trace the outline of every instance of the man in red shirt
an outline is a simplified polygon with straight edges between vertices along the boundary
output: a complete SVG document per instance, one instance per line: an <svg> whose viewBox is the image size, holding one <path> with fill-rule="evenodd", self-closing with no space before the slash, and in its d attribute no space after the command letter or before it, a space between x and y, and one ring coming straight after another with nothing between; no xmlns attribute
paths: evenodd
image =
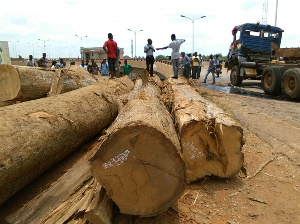
<svg viewBox="0 0 300 224"><path fill-rule="evenodd" d="M109 67L109 72L111 76L110 78L113 79L115 78L115 65L117 56L116 58L117 43L113 40L113 36L110 32L108 35L108 40L104 43L103 47L104 51L108 54L107 55Z"/></svg>

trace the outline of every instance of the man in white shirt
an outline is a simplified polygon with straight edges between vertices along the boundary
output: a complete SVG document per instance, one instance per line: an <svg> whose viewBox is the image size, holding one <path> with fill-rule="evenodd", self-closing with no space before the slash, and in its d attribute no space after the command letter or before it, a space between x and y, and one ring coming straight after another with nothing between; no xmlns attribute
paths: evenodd
<svg viewBox="0 0 300 224"><path fill-rule="evenodd" d="M153 77L153 69L154 59L153 52L155 52L154 46L152 44L152 40L150 39L147 40L148 44L144 46L144 51L146 54L146 63L148 73L149 71L149 66L150 68L150 76Z"/></svg>
<svg viewBox="0 0 300 224"><path fill-rule="evenodd" d="M172 78L178 79L179 66L180 50L180 48L181 44L186 41L183 39L176 39L176 35L172 33L171 38L172 41L168 46L160 48L156 48L156 50L161 50L169 48L172 48L171 59L172 60L174 76Z"/></svg>
<svg viewBox="0 0 300 224"><path fill-rule="evenodd" d="M27 61L26 66L28 66L35 67L35 63L32 55L29 55L29 59Z"/></svg>

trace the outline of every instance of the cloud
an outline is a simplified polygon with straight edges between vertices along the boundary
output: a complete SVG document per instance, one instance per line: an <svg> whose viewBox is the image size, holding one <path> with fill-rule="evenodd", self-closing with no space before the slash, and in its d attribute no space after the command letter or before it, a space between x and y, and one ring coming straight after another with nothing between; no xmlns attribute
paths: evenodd
<svg viewBox="0 0 300 224"><path fill-rule="evenodd" d="M154 47L168 46L170 39L170 35L174 33L180 38L186 39L180 50L191 53L193 40L193 22L179 15L184 15L190 18L197 18L205 14L205 18L194 21L194 50L205 55L220 53L226 55L232 39L231 31L234 26L244 23L261 21L263 13L263 0L233 0L229 1L217 0L210 2L200 0L191 2L175 1L171 2L158 0L147 1L133 0L112 0L108 1L88 0L53 0L48 4L35 0L26 1L7 1L5 8L0 14L1 40L18 41L17 48L18 54L25 57L32 53L32 45L27 43L37 43L35 50L36 57L40 57L45 44L37 39L47 40L45 49L52 57L68 57L69 55L78 56L81 40L76 35L89 37L81 39L84 47L101 47L107 39L107 33L112 32L119 46L125 49L125 55L131 55L131 41L135 47L135 38L136 36L137 56L144 56L143 48L148 38L152 38ZM279 1L278 16L278 26L285 30L283 35L282 46L297 47L299 43L300 32L297 28L300 22L296 18L298 12L296 0L291 0L287 2ZM274 26L275 18L275 1L268 1L268 23ZM170 55L171 50L159 51L159 54ZM144 30L135 34L127 29Z"/></svg>

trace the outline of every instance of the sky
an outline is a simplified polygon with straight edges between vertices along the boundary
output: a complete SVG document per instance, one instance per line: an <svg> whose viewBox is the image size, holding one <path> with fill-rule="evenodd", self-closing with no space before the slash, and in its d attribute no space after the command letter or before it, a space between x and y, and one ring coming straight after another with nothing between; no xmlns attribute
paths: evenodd
<svg viewBox="0 0 300 224"><path fill-rule="evenodd" d="M265 0L220 0L206 1L202 0L192 1L175 0L171 1L155 0L146 1L138 0L56 0L46 1L28 0L24 1L14 0L0 0L1 7L0 20L0 41L9 41L10 56L15 58L18 54L27 59L29 54L33 54L35 58L40 58L43 52L47 53L48 58L80 57L80 47L102 47L107 38L107 33L112 33L119 47L124 48L124 55L141 57L145 56L143 49L147 43L147 39L151 38L155 48L169 46L171 34L175 33L177 38L187 40L181 46L180 50L191 54L193 50L203 55L218 54L227 55L232 38L231 32L234 26L246 23L262 22L264 4ZM300 21L297 17L299 13L298 0L278 0L277 25L284 30L281 47L300 47ZM268 0L267 24L275 25L276 5L276 0ZM155 55L171 55L171 49L155 51ZM181 17L182 14L190 19Z"/></svg>

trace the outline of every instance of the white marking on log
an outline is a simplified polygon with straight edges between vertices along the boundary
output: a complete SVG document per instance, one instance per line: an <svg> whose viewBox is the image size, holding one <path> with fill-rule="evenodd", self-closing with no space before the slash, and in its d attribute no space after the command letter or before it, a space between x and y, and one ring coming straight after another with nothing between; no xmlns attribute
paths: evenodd
<svg viewBox="0 0 300 224"><path fill-rule="evenodd" d="M108 162L103 164L104 169L106 169L112 167L118 166L125 162L126 161L127 161L130 151L128 150L124 150L126 151L118 155L113 158Z"/></svg>
<svg viewBox="0 0 300 224"><path fill-rule="evenodd" d="M202 152L198 150L198 148L194 146L194 142L186 142L188 143L184 143L183 147L188 149L189 155L190 153L190 158L191 160L196 159L198 159L202 157L203 155L203 153Z"/></svg>

